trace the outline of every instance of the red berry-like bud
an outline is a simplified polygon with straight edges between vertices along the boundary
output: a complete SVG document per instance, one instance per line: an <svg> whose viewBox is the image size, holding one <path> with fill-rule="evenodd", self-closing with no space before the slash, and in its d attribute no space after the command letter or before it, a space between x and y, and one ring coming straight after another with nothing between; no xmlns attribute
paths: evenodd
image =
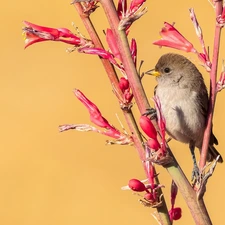
<svg viewBox="0 0 225 225"><path fill-rule="evenodd" d="M131 179L128 184L129 188L134 191L138 192L142 192L147 190L144 184L139 180L135 179Z"/></svg>
<svg viewBox="0 0 225 225"><path fill-rule="evenodd" d="M157 139L157 132L155 128L150 119L146 116L142 115L140 118L139 122L142 129L146 134L147 135L151 138L153 139Z"/></svg>
<svg viewBox="0 0 225 225"><path fill-rule="evenodd" d="M170 219L171 221L175 220L179 220L180 219L182 215L182 211L180 207L175 207L177 208L174 208L169 211Z"/></svg>
<svg viewBox="0 0 225 225"><path fill-rule="evenodd" d="M125 90L129 89L130 85L129 86L129 82L126 78L122 77L121 77L119 81L119 86L120 88L123 93L125 92Z"/></svg>
<svg viewBox="0 0 225 225"><path fill-rule="evenodd" d="M161 147L158 141L156 140L158 139L149 139L147 142L148 147L151 149L157 150Z"/></svg>
<svg viewBox="0 0 225 225"><path fill-rule="evenodd" d="M155 201L154 200L153 194L149 192L150 193L146 193L144 196L145 199L151 202Z"/></svg>

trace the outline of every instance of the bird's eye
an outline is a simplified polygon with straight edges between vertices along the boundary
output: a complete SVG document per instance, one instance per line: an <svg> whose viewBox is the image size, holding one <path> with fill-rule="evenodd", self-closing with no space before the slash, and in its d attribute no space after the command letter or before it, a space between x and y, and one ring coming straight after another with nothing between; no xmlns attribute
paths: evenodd
<svg viewBox="0 0 225 225"><path fill-rule="evenodd" d="M164 72L167 73L169 73L171 71L170 68L166 67L165 69L164 67Z"/></svg>

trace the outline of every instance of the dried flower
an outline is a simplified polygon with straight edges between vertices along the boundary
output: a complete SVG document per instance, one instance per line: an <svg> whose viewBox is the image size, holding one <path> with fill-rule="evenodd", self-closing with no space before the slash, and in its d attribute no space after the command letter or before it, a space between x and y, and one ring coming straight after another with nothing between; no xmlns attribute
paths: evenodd
<svg viewBox="0 0 225 225"><path fill-rule="evenodd" d="M188 52L193 52L195 53L196 51L192 44L172 25L166 22L165 21L164 26L161 31L160 34L162 38L160 40L153 42L153 44L161 46L169 47L181 50Z"/></svg>
<svg viewBox="0 0 225 225"><path fill-rule="evenodd" d="M203 66L207 69L205 70L210 71L211 69L212 64L211 64L209 56L205 46L202 30L199 24L193 8L191 8L189 9L190 13L190 17L193 23L197 36L199 39L200 43L202 47L203 53L198 53L197 51L195 52L198 56L199 60L203 63Z"/></svg>
<svg viewBox="0 0 225 225"><path fill-rule="evenodd" d="M84 37L79 37L75 35L69 30L66 28L52 28L36 25L26 21L24 21L25 26L23 29L25 36L25 48L35 43L46 41L58 41L73 45L77 47L86 46L90 46L92 45L91 41L83 38Z"/></svg>

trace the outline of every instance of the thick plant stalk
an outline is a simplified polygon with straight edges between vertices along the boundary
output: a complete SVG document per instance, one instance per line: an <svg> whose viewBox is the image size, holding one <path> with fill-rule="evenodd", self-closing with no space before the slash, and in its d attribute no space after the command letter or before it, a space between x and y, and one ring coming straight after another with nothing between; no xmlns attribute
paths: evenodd
<svg viewBox="0 0 225 225"><path fill-rule="evenodd" d="M138 74L131 58L130 53L129 46L125 32L122 30L118 30L119 21L116 12L114 4L111 0L101 0L100 2L102 5L109 22L111 29L112 29L117 40L117 43L121 52L121 56L124 63L123 64L135 98L135 100L141 113L145 113L146 109L150 108L150 106L147 99L142 85ZM175 159L173 162L164 166L168 171L172 177L172 178L178 187L186 202L190 210L194 220L197 225L208 225L212 224L203 201L199 204L197 200L196 194L186 177L177 163Z"/></svg>
<svg viewBox="0 0 225 225"><path fill-rule="evenodd" d="M129 128L133 138L135 148L137 149L140 158L143 164L145 170L146 176L148 173L148 168L147 168L145 163L143 163L145 159L145 154L143 146L143 140L137 125L131 109L127 109L129 110L123 110L124 115ZM96 48L102 48L103 50L103 46L89 16L89 15L83 13L83 9L81 3L75 3L74 5L80 16L85 26L85 27L89 34ZM118 78L115 70L111 63L108 60L101 58L102 63L108 75L109 80L116 92L122 96L121 90L120 89L118 85ZM162 204L157 209L160 221L162 225L171 225L171 222L169 216L168 211L165 200L162 194L162 190L158 188L158 192L159 196L162 196L161 199ZM158 177L157 178L156 176L155 181L158 185L160 183Z"/></svg>

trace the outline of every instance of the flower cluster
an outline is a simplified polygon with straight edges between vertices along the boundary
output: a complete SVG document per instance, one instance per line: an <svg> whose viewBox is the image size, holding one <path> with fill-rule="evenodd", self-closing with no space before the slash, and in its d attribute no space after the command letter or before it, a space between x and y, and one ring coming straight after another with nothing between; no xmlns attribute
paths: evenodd
<svg viewBox="0 0 225 225"><path fill-rule="evenodd" d="M144 192L144 194L143 199L138 200L145 206L149 207L156 208L160 206L162 202L161 201L162 195L159 196L158 189L159 189L165 186L161 185L158 185L154 183L154 177L157 175L154 175L154 170L152 165L152 182L148 184L144 184L145 181L147 181L147 180L141 181L137 179L133 179L129 180L128 185L129 186L122 187L122 190L131 190L135 192Z"/></svg>
<svg viewBox="0 0 225 225"><path fill-rule="evenodd" d="M59 126L59 130L62 132L67 130L74 129L78 131L94 131L113 138L115 140L111 141L107 141L108 144L114 144L129 145L133 143L132 138L128 135L124 133L121 132L111 125L109 123L102 115L100 111L96 105L92 102L79 90L75 89L74 92L75 96L79 99L88 110L90 115L90 119L92 123L93 123L99 127L104 128L104 130L103 131L87 124L67 124Z"/></svg>
<svg viewBox="0 0 225 225"><path fill-rule="evenodd" d="M127 4L127 0L119 0L118 2L117 13L120 20L119 29L120 30L124 30L128 31L129 27L133 24L132 23L138 19L147 12L146 8L140 10L143 4L146 0L132 0L128 9Z"/></svg>

